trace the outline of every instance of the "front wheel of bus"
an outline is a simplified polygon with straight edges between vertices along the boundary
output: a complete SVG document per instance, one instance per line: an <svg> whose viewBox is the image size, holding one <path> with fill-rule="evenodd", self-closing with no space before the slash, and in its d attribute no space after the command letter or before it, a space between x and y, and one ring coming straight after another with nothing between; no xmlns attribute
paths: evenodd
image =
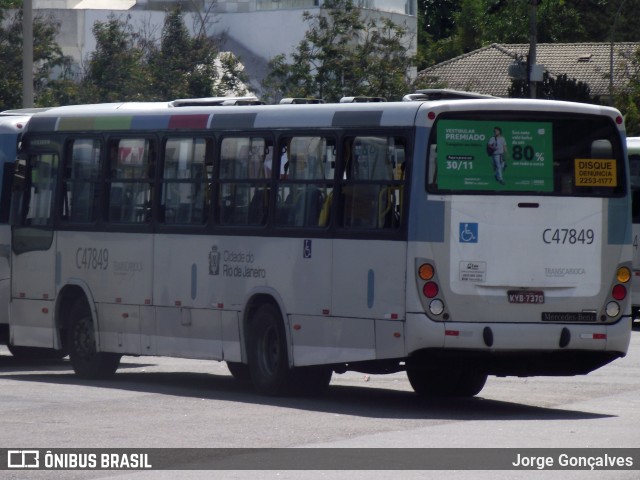
<svg viewBox="0 0 640 480"><path fill-rule="evenodd" d="M249 326L248 362L251 379L257 392L269 395L276 395L285 393L289 386L291 375L291 371L289 367L285 331L278 309L268 303L257 309Z"/></svg>
<svg viewBox="0 0 640 480"><path fill-rule="evenodd" d="M487 375L483 373L470 370L457 369L445 370L432 370L413 367L407 368L407 376L412 387L418 395L426 397L471 397L477 395L483 388L487 379Z"/></svg>
<svg viewBox="0 0 640 480"><path fill-rule="evenodd" d="M70 361L75 373L82 378L91 379L105 378L114 374L118 367L121 356L113 353L98 352L91 313L89 307L85 301L79 299L70 310L70 327L68 331L68 346Z"/></svg>

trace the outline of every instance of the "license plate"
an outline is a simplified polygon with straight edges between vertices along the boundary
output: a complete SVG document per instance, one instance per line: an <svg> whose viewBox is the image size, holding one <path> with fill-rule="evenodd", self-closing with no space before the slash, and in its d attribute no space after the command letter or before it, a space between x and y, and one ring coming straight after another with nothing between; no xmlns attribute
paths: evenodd
<svg viewBox="0 0 640 480"><path fill-rule="evenodd" d="M511 290L507 292L508 298L509 303L524 304L544 304L544 291L517 290Z"/></svg>

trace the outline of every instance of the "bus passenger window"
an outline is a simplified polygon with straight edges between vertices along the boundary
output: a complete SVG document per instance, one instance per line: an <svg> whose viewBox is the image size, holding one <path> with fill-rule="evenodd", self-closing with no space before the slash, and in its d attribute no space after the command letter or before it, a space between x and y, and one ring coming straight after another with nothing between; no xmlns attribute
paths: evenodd
<svg viewBox="0 0 640 480"><path fill-rule="evenodd" d="M205 223L207 216L207 201L208 177L207 170L211 171L211 162L212 150L212 141L204 138L168 138L165 144L164 165L162 180L161 219L165 224L188 225L200 225Z"/></svg>
<svg viewBox="0 0 640 480"><path fill-rule="evenodd" d="M266 175L271 175L273 158L273 142L269 139L258 137L227 137L222 140L220 151L220 164L218 198L218 220L223 225L264 226L268 218L270 187L271 178Z"/></svg>
<svg viewBox="0 0 640 480"><path fill-rule="evenodd" d="M404 139L391 137L354 137L346 140L345 152L349 152L345 159L345 171L342 186L342 218L344 227L351 228L395 229L399 227L402 211L405 154Z"/></svg>
<svg viewBox="0 0 640 480"><path fill-rule="evenodd" d="M278 185L278 190L276 210L276 221L279 226L288 227L324 227L328 225L333 185L335 158L335 141L329 138L321 137L292 137L286 139L281 151L281 173Z"/></svg>
<svg viewBox="0 0 640 480"><path fill-rule="evenodd" d="M155 149L152 142L148 139L141 138L139 139L122 139L111 141L109 149L109 163L110 167L109 190L109 220L116 223L148 223L151 219L151 207L153 178L155 159Z"/></svg>
<svg viewBox="0 0 640 480"><path fill-rule="evenodd" d="M54 153L42 153L28 157L30 177L22 184L23 192L23 202L21 208L20 218L23 225L32 225L45 226L51 224L52 205L58 165L58 155ZM17 170L16 176L20 175L20 170Z"/></svg>
<svg viewBox="0 0 640 480"><path fill-rule="evenodd" d="M65 158L61 220L65 222L80 223L92 222L96 220L99 185L101 144L99 140L83 138L72 140L67 151Z"/></svg>

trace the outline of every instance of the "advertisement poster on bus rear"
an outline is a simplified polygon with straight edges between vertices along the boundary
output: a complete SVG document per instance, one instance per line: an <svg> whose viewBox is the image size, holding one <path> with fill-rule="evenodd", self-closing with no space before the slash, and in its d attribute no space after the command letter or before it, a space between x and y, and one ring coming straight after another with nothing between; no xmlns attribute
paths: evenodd
<svg viewBox="0 0 640 480"><path fill-rule="evenodd" d="M456 190L488 190L553 192L553 155L552 124L548 122L487 121L467 120L442 120L438 123L437 142L437 178L438 188Z"/></svg>

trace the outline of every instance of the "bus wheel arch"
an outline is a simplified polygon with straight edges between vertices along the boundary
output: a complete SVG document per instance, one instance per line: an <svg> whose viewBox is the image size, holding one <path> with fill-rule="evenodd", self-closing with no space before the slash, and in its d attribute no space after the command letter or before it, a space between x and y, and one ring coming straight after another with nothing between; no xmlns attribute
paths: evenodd
<svg viewBox="0 0 640 480"><path fill-rule="evenodd" d="M64 285L57 296L56 311L56 331L57 337L56 342L63 350L68 351L67 345L68 337L68 331L70 327L70 313L73 306L79 299L83 299L90 305L86 292L81 286L74 284Z"/></svg>
<svg viewBox="0 0 640 480"><path fill-rule="evenodd" d="M291 375L287 338L283 315L277 304L271 297L260 295L247 305L244 325L245 341L248 367L253 385L258 392L269 395L277 395L285 393L289 386Z"/></svg>
<svg viewBox="0 0 640 480"><path fill-rule="evenodd" d="M66 331L66 343L71 364L75 373L82 378L89 379L98 379L110 377L115 373L120 363L121 355L114 353L98 351L97 340L91 308L86 296L77 296L71 303L67 304L68 308Z"/></svg>
<svg viewBox="0 0 640 480"><path fill-rule="evenodd" d="M246 352L247 356L249 375L255 389L260 393L271 395L293 394L298 395L317 395L323 393L329 385L334 369L328 365L322 365L303 367L294 367L291 355L291 340L288 336L285 316L282 309L274 298L267 295L258 295L253 302L247 304L244 326Z"/></svg>

